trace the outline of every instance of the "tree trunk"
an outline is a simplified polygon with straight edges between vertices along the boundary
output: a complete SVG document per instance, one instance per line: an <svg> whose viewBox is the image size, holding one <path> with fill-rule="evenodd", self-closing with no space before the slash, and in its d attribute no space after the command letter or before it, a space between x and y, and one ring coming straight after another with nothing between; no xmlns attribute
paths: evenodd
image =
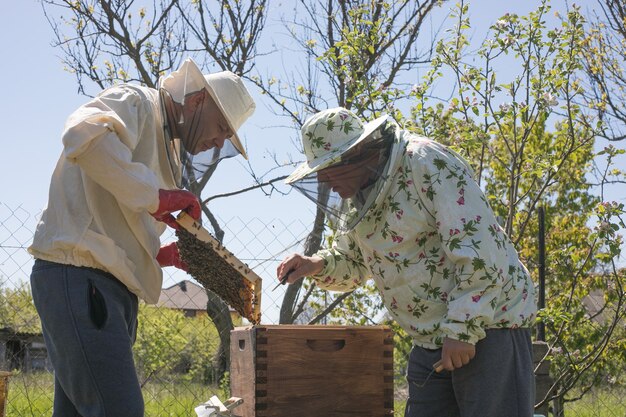
<svg viewBox="0 0 626 417"><path fill-rule="evenodd" d="M230 358L230 332L234 328L228 305L219 297L210 290L206 290L208 298L207 307L207 313L213 322L216 328L220 338L220 345L214 360L216 365L217 377L217 382L221 381L224 376L225 372L229 370Z"/></svg>
<svg viewBox="0 0 626 417"><path fill-rule="evenodd" d="M279 319L279 324L292 324L297 317L294 317L294 308L295 308L299 291L302 285L302 280L288 286L281 307ZM304 248L304 256L310 256L317 252L321 245L323 235L325 215L323 211L318 207L316 211L316 215L313 228L307 237ZM328 199L328 195L319 197L322 198Z"/></svg>

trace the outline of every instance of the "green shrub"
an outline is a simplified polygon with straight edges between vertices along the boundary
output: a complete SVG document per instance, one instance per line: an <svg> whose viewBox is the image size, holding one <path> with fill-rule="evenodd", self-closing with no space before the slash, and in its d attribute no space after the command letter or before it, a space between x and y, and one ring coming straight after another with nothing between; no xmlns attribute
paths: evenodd
<svg viewBox="0 0 626 417"><path fill-rule="evenodd" d="M219 346L219 339L215 327L206 315L191 318L185 317L182 312L165 308L158 308L142 305L139 312L137 339L134 347L135 361L140 380L145 381L151 379L156 375L160 378L165 378L169 375L181 375L185 380L209 383L213 378L213 372L212 359L215 355Z"/></svg>

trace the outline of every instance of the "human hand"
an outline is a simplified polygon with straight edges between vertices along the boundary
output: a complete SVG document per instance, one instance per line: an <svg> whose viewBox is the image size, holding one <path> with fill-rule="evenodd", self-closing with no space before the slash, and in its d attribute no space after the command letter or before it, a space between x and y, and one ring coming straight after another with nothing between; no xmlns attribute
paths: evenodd
<svg viewBox="0 0 626 417"><path fill-rule="evenodd" d="M198 198L191 192L184 190L167 190L159 189L159 206L156 212L150 214L157 220L165 223L178 231L179 226L174 217L171 213L183 210L190 215L194 220L198 220L201 215L201 208Z"/></svg>
<svg viewBox="0 0 626 417"><path fill-rule="evenodd" d="M172 242L161 247L156 257L157 261L161 267L173 266L186 272L188 272L188 265L180 258L180 254L176 242Z"/></svg>
<svg viewBox="0 0 626 417"><path fill-rule="evenodd" d="M324 262L322 258L318 256L307 257L300 254L292 254L284 259L277 268L277 276L279 280L288 273L286 282L290 284L305 276L315 275L323 270L324 266Z"/></svg>
<svg viewBox="0 0 626 417"><path fill-rule="evenodd" d="M452 371L468 364L475 355L475 346L471 344L446 337L443 344L441 364L443 368L449 371Z"/></svg>

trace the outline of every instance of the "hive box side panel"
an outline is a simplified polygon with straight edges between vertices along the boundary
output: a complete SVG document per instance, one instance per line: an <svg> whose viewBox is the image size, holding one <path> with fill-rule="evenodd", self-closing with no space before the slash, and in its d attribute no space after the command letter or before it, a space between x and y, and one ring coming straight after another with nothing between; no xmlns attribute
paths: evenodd
<svg viewBox="0 0 626 417"><path fill-rule="evenodd" d="M255 336L256 330L252 327L239 327L231 331L230 364L230 374L231 396L242 398L244 402L234 410L236 416L245 417L255 417L255 404L256 372L255 368L256 358L256 343Z"/></svg>
<svg viewBox="0 0 626 417"><path fill-rule="evenodd" d="M321 415L339 417L347 416L372 417L393 415L393 333L386 327L300 326L266 326L265 331L257 334L257 355L266 358L267 369L264 373L261 383L257 385L256 417L280 417L284 416L317 417Z"/></svg>

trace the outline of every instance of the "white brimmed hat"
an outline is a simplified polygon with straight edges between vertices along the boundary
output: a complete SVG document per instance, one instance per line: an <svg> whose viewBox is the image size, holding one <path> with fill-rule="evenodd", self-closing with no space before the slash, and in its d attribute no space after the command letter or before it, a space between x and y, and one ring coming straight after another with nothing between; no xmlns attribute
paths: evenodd
<svg viewBox="0 0 626 417"><path fill-rule="evenodd" d="M175 102L182 103L186 94L206 88L229 124L231 129L235 134L229 139L239 152L247 159L247 154L237 133L242 124L254 113L256 106L251 96L239 76L229 71L225 71L204 75L192 59L188 58L183 63L180 68L159 81L159 88L163 88L169 92Z"/></svg>
<svg viewBox="0 0 626 417"><path fill-rule="evenodd" d="M298 166L285 182L290 184L303 178L310 174L325 168L339 161L342 155L360 143L380 127L390 117L386 114L364 125L358 116L343 107L339 107L322 111L311 116L304 124L301 130L303 148L307 161Z"/></svg>

